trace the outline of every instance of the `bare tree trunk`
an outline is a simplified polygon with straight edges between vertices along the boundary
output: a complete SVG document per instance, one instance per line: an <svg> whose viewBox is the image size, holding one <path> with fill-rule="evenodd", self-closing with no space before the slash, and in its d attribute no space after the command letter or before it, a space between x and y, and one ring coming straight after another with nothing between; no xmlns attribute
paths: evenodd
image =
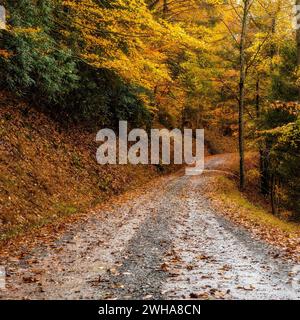
<svg viewBox="0 0 300 320"><path fill-rule="evenodd" d="M267 186L268 182L267 178L266 161L264 156L264 152L263 147L261 141L259 144L259 154L260 170L260 174L261 176L260 181L260 185L261 193L265 195L267 193L268 195ZM258 122L261 116L260 96L260 78L258 74L256 84L256 117Z"/></svg>
<svg viewBox="0 0 300 320"><path fill-rule="evenodd" d="M260 157L260 162L261 184L261 193L265 196L271 196L272 210L274 211L276 210L275 206L274 197L274 191L272 179L274 179L270 172L270 151L272 143L267 139L265 139L265 145L261 145L259 149ZM270 28L271 28L272 39L274 39L274 36L276 33L278 14L281 10L282 3L281 1L277 3L277 7L272 17L271 24ZM274 71L274 67L273 59L278 52L278 45L273 41L271 44L269 57L271 58L270 71L270 77L272 77ZM259 114L260 117L260 111Z"/></svg>
<svg viewBox="0 0 300 320"><path fill-rule="evenodd" d="M260 77L258 74L256 84L256 113L257 119L259 119L261 115L260 104Z"/></svg>
<svg viewBox="0 0 300 320"><path fill-rule="evenodd" d="M276 182L275 177L276 176L272 175L271 180L271 199L272 213L273 215L277 215L277 211L276 194Z"/></svg>
<svg viewBox="0 0 300 320"><path fill-rule="evenodd" d="M299 67L300 65L300 28L298 28L296 33L297 49L297 63ZM296 5L299 6L300 6L300 0L296 0ZM298 8L297 10L297 14L298 14L300 10ZM297 22L298 25L300 23L299 19Z"/></svg>
<svg viewBox="0 0 300 320"><path fill-rule="evenodd" d="M298 28L296 32L296 37L297 53L297 65L299 69L300 67L300 28ZM300 6L300 0L296 0L296 6ZM297 10L297 16L300 11L300 7L298 7ZM299 89L299 95L298 99L300 102L300 86ZM299 18L297 21L297 27L300 23Z"/></svg>
<svg viewBox="0 0 300 320"><path fill-rule="evenodd" d="M242 27L240 45L240 72L239 95L239 141L240 163L240 188L242 191L245 187L245 159L244 136L244 119L245 97L245 91L246 69L245 50L247 30L248 24L249 10L250 0L244 0L243 16L242 21Z"/></svg>

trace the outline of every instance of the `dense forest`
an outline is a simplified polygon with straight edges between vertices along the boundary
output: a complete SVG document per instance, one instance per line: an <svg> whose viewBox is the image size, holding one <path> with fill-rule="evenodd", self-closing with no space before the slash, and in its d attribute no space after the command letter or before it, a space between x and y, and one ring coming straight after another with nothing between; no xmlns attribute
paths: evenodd
<svg viewBox="0 0 300 320"><path fill-rule="evenodd" d="M240 147L240 190L246 189L250 175L255 177L260 193L270 202L274 214L281 214L289 210L296 218L300 216L300 136L299 97L300 33L296 31L293 11L294 1L277 0L36 0L0 1L6 10L6 28L0 31L0 88L41 106L59 122L83 124L91 129L107 126L116 127L119 120L128 120L132 127L137 126L147 128L159 124L167 128L202 128L229 138ZM245 154L248 150L259 154L256 171L248 172L245 166Z"/></svg>

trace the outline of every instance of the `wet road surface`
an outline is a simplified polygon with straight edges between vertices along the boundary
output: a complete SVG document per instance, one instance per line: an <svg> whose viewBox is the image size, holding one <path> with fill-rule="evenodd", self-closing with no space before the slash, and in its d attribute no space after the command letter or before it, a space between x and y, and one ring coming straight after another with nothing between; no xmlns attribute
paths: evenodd
<svg viewBox="0 0 300 320"><path fill-rule="evenodd" d="M300 299L300 291L294 273L299 271L299 267L279 257L275 248L252 237L250 233L225 219L213 209L203 193L206 184L212 183L212 176L206 173L197 177L179 176L163 177L156 187L108 211L97 212L90 217L73 225L50 246L39 244L24 256L0 261L0 265L6 266L6 290L0 290L0 299L191 299ZM206 165L207 169L216 170L226 159L219 156L211 158Z"/></svg>

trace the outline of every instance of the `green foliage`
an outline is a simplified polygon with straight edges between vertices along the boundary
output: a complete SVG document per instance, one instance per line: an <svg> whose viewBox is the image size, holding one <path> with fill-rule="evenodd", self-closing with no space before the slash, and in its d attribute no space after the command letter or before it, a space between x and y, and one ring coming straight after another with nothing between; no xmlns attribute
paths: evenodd
<svg viewBox="0 0 300 320"><path fill-rule="evenodd" d="M59 102L64 95L77 86L78 76L76 73L76 65L72 58L70 50L57 49L55 43L45 34L40 33L31 35L23 34L24 33L11 36L4 37L4 48L10 52L14 52L10 58L4 58L0 57L0 71L3 76L1 79L1 86L6 86L12 91L21 94L32 94L48 103Z"/></svg>
<svg viewBox="0 0 300 320"><path fill-rule="evenodd" d="M273 73L271 79L271 92L270 97L272 100L276 100L289 101L298 100L298 96L299 92L298 88L296 84L297 79L296 72L295 73L297 62L296 49L295 44L290 41L286 41L281 49L279 53L281 58L280 63L276 67L276 69Z"/></svg>
<svg viewBox="0 0 300 320"><path fill-rule="evenodd" d="M291 103L275 103L267 107L264 111L263 111L259 121L260 123L260 127L267 130L268 129L272 129L283 126L289 123L296 121L298 113L298 108L297 104Z"/></svg>
<svg viewBox="0 0 300 320"><path fill-rule="evenodd" d="M120 120L127 120L134 126L140 127L149 125L151 121L151 115L149 110L145 107L143 102L138 97L139 90L126 83L114 72L104 69L96 69L86 64L79 64L80 76L80 83L77 89L71 92L67 97L68 104L63 107L67 112L78 120L84 120L99 126L110 125L108 126L117 127Z"/></svg>
<svg viewBox="0 0 300 320"><path fill-rule="evenodd" d="M5 54L0 56L0 72L2 76L0 81L0 85L7 88L16 93L22 95L28 94L44 102L51 103L61 102L64 95L77 86L78 78L76 64L72 56L71 50L64 47L60 43L56 42L51 33L53 32L53 24L52 20L56 6L54 1L38 1L37 5L35 1L25 0L16 2L14 1L6 1L6 5L9 15L8 21L10 30L1 32L1 48Z"/></svg>
<svg viewBox="0 0 300 320"><path fill-rule="evenodd" d="M272 178L276 181L275 189L270 192L275 192L278 200L279 207L286 208L298 213L300 213L300 204L298 200L300 196L300 110L298 105L294 103L276 103L265 110L261 119L261 126L266 130L262 132L263 144L260 144L264 151L264 155L263 160L267 169L267 177Z"/></svg>
<svg viewBox="0 0 300 320"><path fill-rule="evenodd" d="M300 117L298 120L283 127L276 131L273 135L274 141L270 152L271 166L272 171L279 179L280 183L278 187L281 204L290 209L300 213L300 204L299 200L300 196Z"/></svg>
<svg viewBox="0 0 300 320"><path fill-rule="evenodd" d="M134 125L148 125L151 119L150 113L146 108L143 101L138 96L143 91L126 83L116 72L90 66L79 58L77 53L82 44L77 32L73 32L71 20L65 16L63 2L50 0L42 1L25 0L16 2L11 0L4 3L8 13L8 21L9 29L5 31L0 31L1 46L0 59L0 86L22 96L28 96L37 102L41 102L56 113L62 111L67 112L69 119L74 118L79 121L90 121L96 125L115 125L120 120L128 120Z"/></svg>

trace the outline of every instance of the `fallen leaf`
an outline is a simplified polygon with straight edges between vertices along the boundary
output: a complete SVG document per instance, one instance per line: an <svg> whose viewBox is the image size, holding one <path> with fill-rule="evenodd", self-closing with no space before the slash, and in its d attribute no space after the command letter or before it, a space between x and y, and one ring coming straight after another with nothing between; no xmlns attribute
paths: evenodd
<svg viewBox="0 0 300 320"><path fill-rule="evenodd" d="M248 287L242 286L238 286L235 288L247 291L252 291L256 288L255 287L251 285Z"/></svg>
<svg viewBox="0 0 300 320"><path fill-rule="evenodd" d="M163 263L160 268L161 270L167 272L169 269L169 265L167 263Z"/></svg>
<svg viewBox="0 0 300 320"><path fill-rule="evenodd" d="M24 276L22 279L24 283L35 283L39 281L34 277L30 276Z"/></svg>

